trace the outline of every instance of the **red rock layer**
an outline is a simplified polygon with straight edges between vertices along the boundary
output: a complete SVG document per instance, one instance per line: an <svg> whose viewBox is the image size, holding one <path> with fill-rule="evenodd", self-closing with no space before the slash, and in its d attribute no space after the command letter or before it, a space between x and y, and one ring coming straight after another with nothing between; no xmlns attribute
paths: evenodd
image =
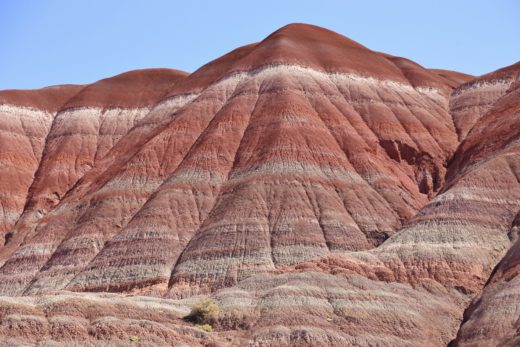
<svg viewBox="0 0 520 347"><path fill-rule="evenodd" d="M518 75L518 68L520 62L513 65L482 76L466 83L462 85L454 91L450 99L450 107L452 116L459 135L459 139L463 140L471 129L481 117L485 115L493 106L495 102L505 94Z"/></svg>
<svg viewBox="0 0 520 347"><path fill-rule="evenodd" d="M16 237L12 246L17 246L19 240L29 232L43 215L58 203L86 172L90 170L99 159L103 158L116 143L147 114L152 106L187 75L182 72L166 69L148 69L132 71L94 83L83 88L65 103L57 113L47 136L42 159L31 186L23 215L12 232ZM4 257L9 253L4 250Z"/></svg>
<svg viewBox="0 0 520 347"><path fill-rule="evenodd" d="M5 105L10 105L24 108L40 110L52 113L57 112L63 105L67 101L78 92L82 90L84 86L80 85L60 85L32 90L4 90L0 91L0 104Z"/></svg>
<svg viewBox="0 0 520 347"><path fill-rule="evenodd" d="M451 86L451 87L456 88L463 84L472 80L475 79L475 76L470 75L454 71L449 70L437 69L428 69L432 72L436 74L441 77L444 81Z"/></svg>
<svg viewBox="0 0 520 347"><path fill-rule="evenodd" d="M510 239L517 239L520 204L520 158L517 125L520 107L515 81L512 87L475 126L455 155L450 179L441 193L433 199L404 227L377 248L371 250L334 254L281 269L276 273L252 276L233 287L219 291L214 296L224 308L221 320L242 322L252 343L283 346L310 345L341 345L445 346L455 338L464 311L473 297L488 283L483 296L466 311L465 320L454 344L464 346L517 345L519 340L517 332L517 292L515 288L519 268L518 245L512 248L488 282L492 270L510 245Z"/></svg>
<svg viewBox="0 0 520 347"><path fill-rule="evenodd" d="M406 59L375 52L326 29L297 24L280 29L261 42L243 47L207 64L186 78L176 72L155 71L124 74L84 88L57 115L46 141L46 148L27 203L12 240L0 252L6 263L0 268L0 294L44 297L51 291L112 291L180 298L201 294L213 295L223 310L216 324L217 336L238 337L241 345L445 345L456 337L465 306L482 290L492 270L510 246L511 226L520 209L517 156L518 73L516 64L468 83L468 76L448 71L428 70ZM121 314L111 325L126 335L129 324ZM149 342L173 343L179 336L165 332L166 340ZM135 99L120 91L122 85L137 95ZM171 321L166 328L176 330L183 322ZM65 303L63 311L75 310L73 301ZM92 324L78 324L78 329L95 330ZM184 301L161 299L173 305ZM130 299L124 305L140 306ZM162 324L159 316L149 320ZM50 326L48 320L36 326ZM23 339L11 331L13 339Z"/></svg>
<svg viewBox="0 0 520 347"><path fill-rule="evenodd" d="M509 219L508 237L511 241L515 242L495 269L482 294L474 299L473 303L465 313L464 321L458 334L455 346L481 346L488 345L513 346L518 345L520 338L518 331L518 306L519 300L518 285L520 270L520 247L518 242L520 215L519 209L510 208L510 212L513 217ZM473 128L466 141L462 144L455 162L456 166L466 162L478 162L485 161L489 157L502 157L505 162L501 176L508 174L513 176L515 181L510 187L518 186L520 179L520 65L516 64L516 69L507 68L515 77L509 90L488 112Z"/></svg>
<svg viewBox="0 0 520 347"><path fill-rule="evenodd" d="M393 232L400 222L408 219L425 200L424 194L432 193L441 183L444 161L456 144L451 121L444 108L442 90L420 89L427 85L435 85L436 77L432 77L420 87L418 81L409 81L403 71L407 70L433 76L417 65L399 68L391 61L380 61L382 56L336 36L321 38L327 31L295 25L282 29L256 46L238 66L255 66L251 57L262 56L267 48L284 53L283 58L290 62L300 59L300 49L293 54L286 53L286 47L301 47L308 59L301 61L317 69L277 65L259 70L246 77L261 86L255 107L235 158L234 166L211 213L187 246L173 271L171 295L178 295L185 290L192 292L202 288L232 284L249 275L296 263L330 252L373 248ZM311 53L314 42L320 42L331 55L350 57L333 67L327 57L323 58ZM372 77L353 76L336 71L349 71L351 61L357 70ZM379 64L378 69L368 72L366 61ZM438 143L434 138L444 138L446 142ZM388 79L382 81L383 67ZM420 99L430 107L427 112ZM393 81L406 79L406 84ZM272 63L280 63L277 56ZM306 35L312 29L313 35Z"/></svg>
<svg viewBox="0 0 520 347"><path fill-rule="evenodd" d="M247 46L201 68L176 87L90 170L62 202L38 223L32 234L1 268L1 290L7 294L34 293L64 288L76 290L119 290L151 286L164 293L169 285L171 295L183 295L234 284L253 273L261 273L332 252L369 249L378 245L414 214L442 184L446 162L457 146L455 131L447 109L449 88L437 76L415 64L401 59L389 59L325 29L293 24L282 29L258 44ZM318 46L328 54L316 54Z"/></svg>
<svg viewBox="0 0 520 347"><path fill-rule="evenodd" d="M180 319L190 312L189 302L175 302L158 298L140 297L127 298L115 295L100 294L59 293L55 295L11 298L7 297L0 298L0 333L2 346L32 346L38 344L57 346L128 346L133 345L158 346L230 346L243 345L244 339L205 332Z"/></svg>
<svg viewBox="0 0 520 347"><path fill-rule="evenodd" d="M27 195L35 173L39 165L47 136L56 113L63 103L82 88L82 86L66 85L45 88L37 90L8 90L0 91L0 178L0 244L2 245L12 236L9 232L22 212L26 201Z"/></svg>
<svg viewBox="0 0 520 347"><path fill-rule="evenodd" d="M241 282L237 286L219 291L214 296L222 308L220 323L222 327L221 334L230 333L239 326L250 345L283 346L376 346L445 346L455 333L460 313L460 302L453 300L441 286L411 286L406 284L374 280L356 274L324 273L308 269L297 273L292 272L273 276L253 276Z"/></svg>

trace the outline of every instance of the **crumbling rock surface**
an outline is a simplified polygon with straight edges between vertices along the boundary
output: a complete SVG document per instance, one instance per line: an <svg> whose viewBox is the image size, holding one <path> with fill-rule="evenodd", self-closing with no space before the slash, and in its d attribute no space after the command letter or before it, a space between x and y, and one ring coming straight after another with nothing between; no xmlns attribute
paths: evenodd
<svg viewBox="0 0 520 347"><path fill-rule="evenodd" d="M53 295L45 295L29 297L0 297L0 333L2 340L0 346L22 346L29 345L30 341L41 341L43 345L56 346L128 346L134 344L149 346L227 346L240 344L240 338L219 336L202 331L182 319L190 310L190 301L180 302L173 302L163 299L147 297L122 297L117 295L69 293L57 293Z"/></svg>
<svg viewBox="0 0 520 347"><path fill-rule="evenodd" d="M0 233L3 237L2 244L9 240L10 236L5 237L14 225L23 211L29 189L36 171L39 167L47 136L56 113L60 106L69 98L80 90L83 86L69 85L44 88L39 90L8 90L0 91L0 160L2 164L0 168L1 179L0 184L1 191L0 200Z"/></svg>
<svg viewBox="0 0 520 347"><path fill-rule="evenodd" d="M518 241L520 222L520 212L512 208L507 218L508 224L507 235L512 244L508 251L494 270L487 282L481 295L476 296L464 315L464 320L455 342L455 346L482 346L486 345L513 346L518 345L520 338L518 331L518 307L519 303L518 288L520 257L520 247ZM492 108L471 131L467 139L461 147L455 163L469 163L486 161L486 157L503 158L503 172L497 173L496 181L507 175L511 176L510 190L512 186L518 186L520 175L520 67L517 63L516 68L512 71L516 76L506 94L496 102ZM508 204L507 200L501 204Z"/></svg>
<svg viewBox="0 0 520 347"><path fill-rule="evenodd" d="M506 305L516 305L514 295L504 299L503 291L513 292L518 267L517 245L520 204L519 109L520 65L516 64L477 78L452 71L427 69L407 59L373 51L338 34L310 25L292 24L278 30L261 42L238 48L189 75L174 70L156 69L134 71L85 86L66 86L34 91L0 91L1 132L2 160L11 163L2 175L1 222L5 245L0 250L0 335L15 344L37 342L126 345L130 336L138 336L144 345L349 346L426 346L515 344L517 314ZM212 333L202 333L181 319L199 296L211 296L222 308ZM491 317L498 315L509 325L499 325ZM41 122L24 121L38 116Z"/></svg>

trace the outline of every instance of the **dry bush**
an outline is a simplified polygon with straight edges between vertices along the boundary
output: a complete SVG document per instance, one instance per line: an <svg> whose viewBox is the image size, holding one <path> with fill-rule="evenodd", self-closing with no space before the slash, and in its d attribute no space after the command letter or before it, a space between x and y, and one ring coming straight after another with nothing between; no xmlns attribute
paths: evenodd
<svg viewBox="0 0 520 347"><path fill-rule="evenodd" d="M195 327L200 330L207 332L212 332L213 330L212 326L209 324L204 324L202 325L196 325Z"/></svg>
<svg viewBox="0 0 520 347"><path fill-rule="evenodd" d="M187 320L193 322L197 324L206 324L214 322L217 318L219 314L220 310L218 304L209 298L203 298L196 302L192 307L191 311L189 315L184 318Z"/></svg>

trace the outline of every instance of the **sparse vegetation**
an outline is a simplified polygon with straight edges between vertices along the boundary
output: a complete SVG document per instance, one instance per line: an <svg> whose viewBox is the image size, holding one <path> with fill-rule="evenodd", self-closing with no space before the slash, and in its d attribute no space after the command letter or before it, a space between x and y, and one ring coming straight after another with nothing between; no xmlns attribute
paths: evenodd
<svg viewBox="0 0 520 347"><path fill-rule="evenodd" d="M208 332L212 332L213 329L211 325L209 324L205 324L201 325L196 325L195 328L196 328L203 331Z"/></svg>
<svg viewBox="0 0 520 347"><path fill-rule="evenodd" d="M129 337L130 341L133 342L138 342L139 339L138 336L133 335Z"/></svg>
<svg viewBox="0 0 520 347"><path fill-rule="evenodd" d="M244 311L244 310L233 309L231 310L227 310L219 315L218 320L216 323L216 327L223 330L249 330L252 326L252 320L253 313Z"/></svg>
<svg viewBox="0 0 520 347"><path fill-rule="evenodd" d="M190 314L184 318L194 323L208 325L216 320L219 314L220 310L219 306L216 302L209 298L203 298L198 301L193 305Z"/></svg>

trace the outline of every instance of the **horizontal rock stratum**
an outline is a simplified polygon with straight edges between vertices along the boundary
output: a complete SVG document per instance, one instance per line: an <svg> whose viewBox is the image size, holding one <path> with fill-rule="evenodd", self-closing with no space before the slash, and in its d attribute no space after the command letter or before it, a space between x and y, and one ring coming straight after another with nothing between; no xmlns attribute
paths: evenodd
<svg viewBox="0 0 520 347"><path fill-rule="evenodd" d="M445 70L427 69L407 59L376 52L329 30L300 23L283 27L260 42L241 47L209 63L191 74L169 69L135 70L88 85L64 85L35 90L0 90L0 265L0 345L104 345L182 346L514 346L520 343L519 308L520 228L520 63L477 77ZM203 332L183 318L198 299L209 296L221 307L211 332Z"/></svg>

